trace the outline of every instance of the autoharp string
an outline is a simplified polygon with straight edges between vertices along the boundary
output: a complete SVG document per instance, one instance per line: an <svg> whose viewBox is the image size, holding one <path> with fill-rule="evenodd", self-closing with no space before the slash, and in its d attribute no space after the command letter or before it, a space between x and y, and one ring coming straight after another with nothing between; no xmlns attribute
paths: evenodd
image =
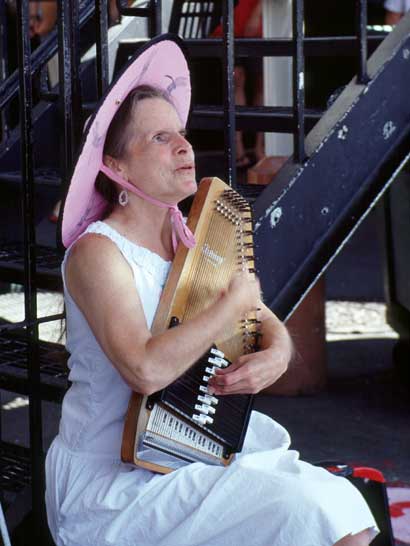
<svg viewBox="0 0 410 546"><path fill-rule="evenodd" d="M190 291L183 319L184 320L191 318L200 312L203 308L211 303L216 297L218 290L215 290L212 298L209 298L209 287L216 284L218 287L226 287L229 282L232 271L232 260L229 252L232 248L232 244L231 237L227 236L227 227L235 228L229 221L216 211L213 211L212 221L208 223L207 229L200 242L196 250L197 254L196 267L192 267L190 273ZM219 256L224 258L222 265L216 268L210 263L211 259L206 253L210 251L214 252ZM203 244L208 246L204 249Z"/></svg>
<svg viewBox="0 0 410 546"><path fill-rule="evenodd" d="M203 259L203 242L208 242L210 237L210 228L212 228L212 221L207 226L207 230L205 235L202 233L195 249L195 256L190 269L187 284L189 288L189 293L183 317L184 321L195 316L208 304L207 300L199 296L202 296L200 288L203 286L205 270L208 269L207 264L204 264Z"/></svg>
<svg viewBox="0 0 410 546"><path fill-rule="evenodd" d="M190 268L187 284L190 288L186 306L182 319L184 321L195 316L207 305L212 302L206 300L203 290L207 291L207 287L217 284L221 288L227 286L231 276L233 267L236 265L236 256L232 261L232 247L235 252L235 248L232 244L232 237L227 235L227 229L229 226L234 238L236 234L236 230L234 225L217 211L213 210L213 214L211 220L207 225L201 237L195 250L197 255L194 257L193 264L197 264ZM224 257L224 267L217 267L215 272L214 266L209 264L209 258L202 249L204 243L220 256ZM188 390L196 392L201 382L196 385L193 377L185 377L181 379ZM228 406L232 406L235 410L235 405L231 404L226 401Z"/></svg>
<svg viewBox="0 0 410 546"><path fill-rule="evenodd" d="M197 267L191 267L188 277L188 284L191 288L187 301L188 302L183 315L183 320L187 320L197 314L207 302L200 293L202 287L207 287L211 281L214 285L216 272L205 253L201 251L203 242L218 255L224 257L224 267L217 267L217 283L222 288L227 286L234 270L238 268L236 246L249 219L243 217L240 210L235 211L241 222L237 225L217 211L213 210L212 222L208 223L205 235L198 242L197 255L193 261ZM228 339L234 335L239 335L242 343L243 336L238 323L225 334L221 339ZM189 391L196 390L195 378L185 377L180 379ZM225 403L235 409L237 405L229 402L227 398ZM243 260L241 265L248 266ZM227 354L228 358L232 359L232 355ZM234 243L232 246L232 238Z"/></svg>
<svg viewBox="0 0 410 546"><path fill-rule="evenodd" d="M212 222L205 239L209 244L210 248L215 249L219 255L226 256L224 262L228 267L218 268L220 287L221 289L227 286L235 269L238 269L237 256L235 246L243 230L244 225L249 219L243 217L240 210L234 211L240 220L239 226L225 217L217 211L212 218ZM203 283L205 274L209 274L210 269L206 255L201 257L201 263L200 270L202 274L198 276L199 283ZM226 345L228 341L235 333L232 329L225 332L221 339L224 339L225 352L227 352ZM199 311L198 310L199 305L195 305L187 312L191 311L190 316ZM215 282L215 271L211 269L211 281ZM196 303L199 301L205 301L201 298L191 298ZM236 208L231 205L228 200L228 209ZM239 332L239 323L236 331L237 336ZM242 265L248 265L242 259ZM208 286L209 280L205 279L208 282L204 283ZM232 238L235 242L232 246ZM221 248L221 241L224 243ZM231 359L235 355L230 355ZM221 198L220 203L223 203Z"/></svg>

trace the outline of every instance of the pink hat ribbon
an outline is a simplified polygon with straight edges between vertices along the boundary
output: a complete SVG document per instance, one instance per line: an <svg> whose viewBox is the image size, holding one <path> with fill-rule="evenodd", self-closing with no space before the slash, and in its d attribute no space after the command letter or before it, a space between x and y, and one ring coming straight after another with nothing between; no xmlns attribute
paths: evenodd
<svg viewBox="0 0 410 546"><path fill-rule="evenodd" d="M143 199L161 208L169 208L172 225L172 241L174 253L175 253L178 243L177 234L182 243L188 248L193 248L196 243L194 236L185 223L181 212L176 204L170 204L162 202L148 195L121 177L105 165L101 164L100 171L123 187L134 193Z"/></svg>

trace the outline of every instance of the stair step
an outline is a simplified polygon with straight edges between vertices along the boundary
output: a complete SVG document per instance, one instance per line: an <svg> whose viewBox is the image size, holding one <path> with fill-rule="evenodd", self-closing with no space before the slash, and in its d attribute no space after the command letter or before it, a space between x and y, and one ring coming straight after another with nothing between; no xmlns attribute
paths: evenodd
<svg viewBox="0 0 410 546"><path fill-rule="evenodd" d="M22 446L5 442L0 442L0 487L2 507L5 514L8 531L11 535L17 527L25 518L31 510L31 463L30 450Z"/></svg>
<svg viewBox="0 0 410 546"><path fill-rule="evenodd" d="M236 125L238 130L253 130L257 127L260 131L293 133L295 124L293 107L239 107L236 108ZM214 130L223 130L225 126L224 111L223 107L219 105L195 105L192 110L190 117L189 124L189 129ZM305 109L305 122L307 131L311 129L319 120L323 114L322 110L314 109ZM96 102L88 102L83 104L83 112L86 117L90 116L94 111L97 105Z"/></svg>
<svg viewBox="0 0 410 546"><path fill-rule="evenodd" d="M62 258L55 248L38 245L36 246L37 260L37 273L35 281L37 287L52 290L62 290L62 283L60 267ZM24 263L23 244L18 242L5 242L0 244L0 280L7 282L11 282L20 284L24 284Z"/></svg>
<svg viewBox="0 0 410 546"><path fill-rule="evenodd" d="M236 189L251 205L255 201L266 187L266 185L248 184L238 184Z"/></svg>
<svg viewBox="0 0 410 546"><path fill-rule="evenodd" d="M235 38L235 56L240 57L282 56L291 57L294 53L294 46L292 38ZM315 56L355 56L357 52L357 36L313 36L304 38L304 49L306 57ZM187 49L190 60L214 57L222 59L224 52L224 45L221 38L194 38L184 37L184 44ZM146 44L146 40L138 38L122 40L119 45L119 50L123 59L127 59ZM386 36L386 32L377 32L368 34L369 51L373 52Z"/></svg>
<svg viewBox="0 0 410 546"><path fill-rule="evenodd" d="M24 335L7 332L0 333L0 388L22 394L29 395L29 389L27 359L27 341ZM60 402L69 385L68 380L67 353L63 345L40 340L38 341L39 353L40 383L40 395L43 400L54 401Z"/></svg>
<svg viewBox="0 0 410 546"><path fill-rule="evenodd" d="M18 493L28 485L30 485L31 479L31 474L30 470L31 466L30 457L30 450L18 445L5 442L0 442L0 490L6 493ZM7 503L5 507L7 509Z"/></svg>
<svg viewBox="0 0 410 546"><path fill-rule="evenodd" d="M256 127L259 131L292 133L295 128L295 119L293 107L272 107L268 106L250 107L244 107L238 106L236 109L236 128L239 130L255 130ZM194 129L219 130L223 130L225 126L224 110L222 106L208 105L195 105L192 110L189 124L189 128ZM323 114L322 110L312 109L305 109L305 123L307 132L319 121Z"/></svg>
<svg viewBox="0 0 410 546"><path fill-rule="evenodd" d="M37 185L47 186L60 187L61 183L61 175L56 170L50 169L34 169L34 183ZM20 171L4 171L0 173L0 183L5 182L22 183L22 175Z"/></svg>

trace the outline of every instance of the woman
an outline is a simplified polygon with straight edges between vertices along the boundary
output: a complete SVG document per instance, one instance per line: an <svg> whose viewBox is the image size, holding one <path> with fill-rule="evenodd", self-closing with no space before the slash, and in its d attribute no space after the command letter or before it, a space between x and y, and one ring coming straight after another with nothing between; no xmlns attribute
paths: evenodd
<svg viewBox="0 0 410 546"><path fill-rule="evenodd" d="M193 319L153 338L149 330L175 249L176 237L189 247L195 243L174 204L196 191L193 150L185 138L185 125L190 101L189 72L177 43L165 35L151 42L112 87L87 127L87 135L71 183L64 210L62 239L68 247L63 266L67 319L67 347L71 354L69 365L72 384L64 399L59 434L48 451L46 464L47 486L46 500L50 529L57 545L236 546L243 541L248 545L363 546L377 533L373 518L360 495L348 482L298 460L298 453L289 450L288 432L267 417L253 412L242 454L226 469L201 463L191 464L164 476L120 462L122 426L131 390L149 394L163 387L183 373L210 345L224 324L261 305L263 342L260 352L242 358L211 381L210 390L218 395L258 391L282 375L291 356L291 344L284 325L260 302L258 283L245 276L237 276L216 302Z"/></svg>

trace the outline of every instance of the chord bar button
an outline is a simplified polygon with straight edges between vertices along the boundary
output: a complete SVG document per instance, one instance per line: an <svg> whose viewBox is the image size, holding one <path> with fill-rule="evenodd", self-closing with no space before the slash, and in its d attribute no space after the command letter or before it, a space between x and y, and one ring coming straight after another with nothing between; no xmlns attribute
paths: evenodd
<svg viewBox="0 0 410 546"><path fill-rule="evenodd" d="M198 395L197 399L198 401L208 405L217 405L219 401L216 397L207 394L205 395Z"/></svg>
<svg viewBox="0 0 410 546"><path fill-rule="evenodd" d="M212 407L205 404L195 404L194 408L203 414L208 415L209 413L211 414L215 414L216 410Z"/></svg>
<svg viewBox="0 0 410 546"><path fill-rule="evenodd" d="M223 352L213 347L210 349L210 353L218 357L223 358L225 356Z"/></svg>
<svg viewBox="0 0 410 546"><path fill-rule="evenodd" d="M229 362L223 358L219 357L215 357L215 358L210 357L209 359L208 357L208 362L222 368L224 368L228 366Z"/></svg>
<svg viewBox="0 0 410 546"><path fill-rule="evenodd" d="M207 415L201 414L193 414L192 417L192 419L202 425L211 424L214 422L214 419L211 417Z"/></svg>

